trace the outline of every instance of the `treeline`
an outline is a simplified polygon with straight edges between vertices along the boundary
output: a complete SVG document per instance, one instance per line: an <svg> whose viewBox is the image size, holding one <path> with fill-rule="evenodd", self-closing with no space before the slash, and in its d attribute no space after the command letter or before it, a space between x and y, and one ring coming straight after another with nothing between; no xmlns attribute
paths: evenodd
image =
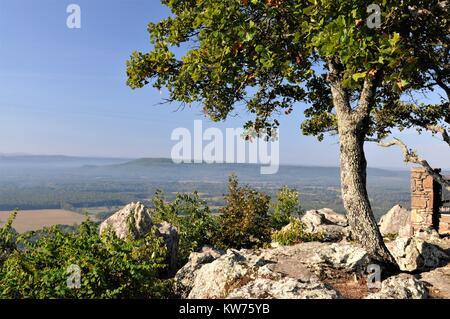
<svg viewBox="0 0 450 319"><path fill-rule="evenodd" d="M147 181L138 181L134 180L120 181L91 181L72 183L50 183L39 186L30 186L24 185L18 186L0 185L0 210L12 210L17 208L21 210L36 209L60 209L78 210L91 207L110 206L122 206L134 201L149 202L152 195L159 189L163 190L169 200L175 199L175 193L187 193L197 190L211 207L220 207L224 205L223 195L226 191L226 183L192 182L180 182L154 183ZM316 209L327 207L341 213L345 212L342 203L339 186L306 186L299 183L288 186L298 189L301 194L304 209ZM409 190L399 189L390 189L379 185L368 188L374 213L378 217L384 214L394 205L401 204L408 207L410 200ZM258 190L263 190L274 199L277 190L282 186L278 183L252 183L253 187Z"/></svg>
<svg viewBox="0 0 450 319"><path fill-rule="evenodd" d="M0 210L12 210L17 208L21 210L36 209L59 209L91 207L102 206L119 206L141 198L143 194L139 194L122 192L87 191L82 189L62 188L34 187L32 188L4 188L0 189Z"/></svg>

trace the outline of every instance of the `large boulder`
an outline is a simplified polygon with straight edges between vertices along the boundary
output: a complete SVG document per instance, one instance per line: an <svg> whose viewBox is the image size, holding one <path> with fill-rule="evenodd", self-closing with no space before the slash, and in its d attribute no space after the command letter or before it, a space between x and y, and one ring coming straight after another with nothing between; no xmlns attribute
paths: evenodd
<svg viewBox="0 0 450 319"><path fill-rule="evenodd" d="M197 271L204 265L212 262L216 259L220 257L223 253L222 251L216 250L210 247L203 247L200 252L194 252L190 254L188 261L175 275L174 289L177 295L184 299L187 298L194 285L194 280L197 274Z"/></svg>
<svg viewBox="0 0 450 319"><path fill-rule="evenodd" d="M322 275L324 270L329 269L334 270L338 270L346 272L359 272L363 273L371 262L365 250L357 245L343 241L338 243L320 242L307 242L289 246L281 246L274 249L269 249L261 251L261 257L277 262L289 260L296 260L296 268L300 268L301 265L306 265L309 269L314 270L317 274Z"/></svg>
<svg viewBox="0 0 450 319"><path fill-rule="evenodd" d="M346 272L358 273L360 274L365 272L371 261L366 251L362 248L358 246L347 243L334 243L324 247L323 249L317 251L313 260L312 261L315 268L324 272L324 270L340 270Z"/></svg>
<svg viewBox="0 0 450 319"><path fill-rule="evenodd" d="M194 280L193 287L188 296L191 299L212 299L225 298L233 289L238 288L255 279L256 274L259 266L262 266L268 262L253 255L248 255L243 251L238 251L230 248L224 255L210 263L203 266L197 273Z"/></svg>
<svg viewBox="0 0 450 319"><path fill-rule="evenodd" d="M446 264L449 260L449 255L442 249L438 246L425 241L423 239L415 237L400 237L395 240L386 244L402 271L407 271L411 272L418 271L426 271Z"/></svg>
<svg viewBox="0 0 450 319"><path fill-rule="evenodd" d="M401 237L408 237L412 236L413 232L411 222L411 212L404 208L400 205L396 205L384 215L381 218L378 225L379 225L380 231L383 236L393 235L397 235Z"/></svg>
<svg viewBox="0 0 450 319"><path fill-rule="evenodd" d="M127 205L100 224L100 234L102 234L106 231L113 231L117 237L123 240L130 238L133 239L138 239L144 237L151 229L153 225L149 209L141 202L134 202Z"/></svg>
<svg viewBox="0 0 450 319"><path fill-rule="evenodd" d="M450 299L450 264L446 265L446 266L434 269L428 272L424 272L419 275L419 279L426 284L430 295L433 298L446 299Z"/></svg>
<svg viewBox="0 0 450 319"><path fill-rule="evenodd" d="M162 238L167 250L168 275L173 274L177 267L177 255L179 238L178 229L169 223L165 222L154 224L151 217L150 209L140 202L135 203L130 203L104 221L100 226L100 234L103 234L108 231L112 231L119 239L126 240L130 239L134 240L142 238L150 232L153 231L155 235Z"/></svg>
<svg viewBox="0 0 450 319"><path fill-rule="evenodd" d="M324 241L339 241L343 239L347 239L350 233L346 216L339 214L328 208L324 208L319 210L310 210L305 213L301 218L302 223L305 225L305 229L309 232L314 233L320 233L324 235Z"/></svg>
<svg viewBox="0 0 450 319"><path fill-rule="evenodd" d="M365 298L370 299L423 299L427 298L428 294L427 290L423 282L420 281L413 276L405 273L390 277L382 282L382 287L380 291L375 293L370 294Z"/></svg>
<svg viewBox="0 0 450 319"><path fill-rule="evenodd" d="M436 230L432 228L428 228L426 229L421 229L417 231L414 233L414 237L418 238L424 241L435 244L439 246L440 246L444 243L446 238L442 238Z"/></svg>

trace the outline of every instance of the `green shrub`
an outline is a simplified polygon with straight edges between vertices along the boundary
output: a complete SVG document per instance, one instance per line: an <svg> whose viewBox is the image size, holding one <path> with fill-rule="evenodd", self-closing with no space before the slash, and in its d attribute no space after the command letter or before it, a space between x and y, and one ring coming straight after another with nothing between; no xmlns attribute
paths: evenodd
<svg viewBox="0 0 450 319"><path fill-rule="evenodd" d="M280 230L276 231L272 233L272 239L273 241L285 246L291 245L303 242L318 241L323 240L323 235L319 233L311 233L306 231L303 223L299 219L295 218L290 218L290 224L284 228Z"/></svg>
<svg viewBox="0 0 450 319"><path fill-rule="evenodd" d="M270 221L268 213L269 210L270 198L267 194L259 192L247 186L243 187L238 187L238 181L235 175L229 177L228 193L225 197L226 206L219 210L220 215L218 219L219 223L220 231L218 238L217 246L224 248L230 247L240 249L261 246L265 243L270 242Z"/></svg>
<svg viewBox="0 0 450 319"><path fill-rule="evenodd" d="M13 211L4 226L0 228L0 268L3 263L12 251L16 248L15 241L16 234L13 228L12 229L12 224L17 215L17 211Z"/></svg>
<svg viewBox="0 0 450 319"><path fill-rule="evenodd" d="M272 227L278 230L289 223L291 217L300 215L302 211L300 205L299 192L288 187L285 186L279 190L276 196L276 200L274 204L272 204L273 211L271 215L272 223Z"/></svg>
<svg viewBox="0 0 450 319"><path fill-rule="evenodd" d="M179 266L183 266L186 262L191 252L196 251L206 245L213 245L218 232L218 225L215 219L212 215L205 201L201 199L197 192L190 194L177 194L174 202L165 202L163 192L157 192L153 199L152 219L156 222L166 221L177 227L180 237L178 254Z"/></svg>
<svg viewBox="0 0 450 319"><path fill-rule="evenodd" d="M177 227L180 225L180 219L176 212L175 206L171 203L166 201L164 195L163 191L158 190L152 199L153 209L152 207L151 214L152 220L155 224L164 221L168 222Z"/></svg>
<svg viewBox="0 0 450 319"><path fill-rule="evenodd" d="M80 225L76 232L65 232L56 226L44 229L36 240L35 232L31 232L18 236L7 257L0 266L0 298L165 298L171 295L171 280L164 280L159 278L159 273L164 267L166 252L160 240L151 234L140 240L134 241L123 241L110 234L103 238L99 237L98 226L88 220ZM70 265L77 265L81 271L81 286L77 288L72 288L67 285L68 275L67 270ZM3 240L8 230L4 226L0 232Z"/></svg>

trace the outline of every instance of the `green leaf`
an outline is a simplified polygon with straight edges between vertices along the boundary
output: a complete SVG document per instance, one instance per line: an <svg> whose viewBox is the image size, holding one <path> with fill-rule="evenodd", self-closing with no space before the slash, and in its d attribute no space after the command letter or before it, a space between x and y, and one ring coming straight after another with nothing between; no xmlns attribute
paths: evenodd
<svg viewBox="0 0 450 319"><path fill-rule="evenodd" d="M363 72L359 73L354 73L352 76L353 80L357 81L361 79L366 77L367 72Z"/></svg>
<svg viewBox="0 0 450 319"><path fill-rule="evenodd" d="M263 45L258 45L255 47L255 51L258 53L259 53L263 52L265 48L264 47Z"/></svg>
<svg viewBox="0 0 450 319"><path fill-rule="evenodd" d="M391 45L392 46L397 46L395 45L399 42L400 38L400 34L396 32L395 31L392 37L389 41L389 42Z"/></svg>

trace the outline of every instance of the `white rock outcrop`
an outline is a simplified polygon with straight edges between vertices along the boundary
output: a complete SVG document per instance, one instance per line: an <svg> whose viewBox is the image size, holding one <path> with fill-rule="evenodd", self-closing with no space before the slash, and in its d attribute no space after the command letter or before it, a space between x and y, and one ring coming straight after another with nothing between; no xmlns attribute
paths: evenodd
<svg viewBox="0 0 450 319"><path fill-rule="evenodd" d="M177 291L188 298L214 299L221 298L341 298L340 294L332 288L319 280L321 276L331 271L347 272L348 273L364 271L370 261L363 249L349 243L328 243L310 242L291 246L285 246L272 249L248 250L244 249L240 250L230 249L224 254L210 249L205 252L191 254L189 261L176 275L175 284Z"/></svg>
<svg viewBox="0 0 450 319"><path fill-rule="evenodd" d="M241 252L230 248L225 254L212 262L203 266L197 273L194 280L192 289L187 298L196 299L211 299L226 298L233 289L240 287L255 279L259 267L264 265L264 260L252 255L248 255L243 251Z"/></svg>
<svg viewBox="0 0 450 319"><path fill-rule="evenodd" d="M214 249L210 247L203 247L200 252L194 252L190 254L188 261L175 275L174 290L177 295L182 298L187 298L194 285L194 281L198 270L204 265L212 262L216 259L220 257L223 253L222 251Z"/></svg>
<svg viewBox="0 0 450 319"><path fill-rule="evenodd" d="M328 268L342 270L349 272L364 273L371 262L365 250L358 246L347 243L334 243L324 247L323 249L317 251L313 260L314 266L321 269Z"/></svg>
<svg viewBox="0 0 450 319"><path fill-rule="evenodd" d="M411 212L400 205L396 205L384 215L381 218L378 224L380 231L383 236L393 235L397 235L400 237L409 237L413 235L412 227L411 222Z"/></svg>
<svg viewBox="0 0 450 319"><path fill-rule="evenodd" d="M386 244L388 248L397 262L401 270L410 272L419 271L424 271L441 266L449 261L449 256L445 251L438 246L425 241L423 239L414 237L400 237L395 240Z"/></svg>
<svg viewBox="0 0 450 319"><path fill-rule="evenodd" d="M269 249L240 250L230 249L224 253L210 248L205 248L200 252L191 254L189 261L175 276L175 287L183 298L199 298L213 299L218 298L241 299L291 298L306 299L310 298L329 299L351 297L342 285L346 285L353 278L364 278L367 274L368 265L374 263L368 256L365 250L354 243L342 241L337 243L323 242L309 242ZM447 296L446 292L450 281L450 273L448 269L448 257L444 249L418 238L399 238L387 244L403 271L416 272L416 274L404 273L389 277L382 282L382 288L376 292L370 292L363 286L356 286L361 291L360 298L377 299L416 299L429 298L431 288L436 296ZM447 266L430 270L443 264Z"/></svg>
<svg viewBox="0 0 450 319"><path fill-rule="evenodd" d="M314 233L320 233L325 236L324 241L339 241L345 239L349 237L349 230L348 223L347 219L345 215L339 214L328 208L324 208L317 210L309 210L300 218L301 222L305 225L305 229L309 232Z"/></svg>
<svg viewBox="0 0 450 319"><path fill-rule="evenodd" d="M139 239L146 235L151 229L153 225L149 209L141 202L137 202L135 203L130 203L101 223L100 228L100 233L102 234L108 230L114 232L117 237L123 240L127 239L131 236L132 239Z"/></svg>
<svg viewBox="0 0 450 319"><path fill-rule="evenodd" d="M366 299L423 299L427 298L428 294L427 290L423 282L420 281L413 276L408 274L401 274L394 276L390 277L382 282L382 287L380 291L375 293L369 294Z"/></svg>
<svg viewBox="0 0 450 319"><path fill-rule="evenodd" d="M227 297L227 299L337 299L341 298L340 294L328 286L320 282L311 282L305 283L295 279L286 277L279 280L274 280L263 278L259 278L243 286L232 291Z"/></svg>

